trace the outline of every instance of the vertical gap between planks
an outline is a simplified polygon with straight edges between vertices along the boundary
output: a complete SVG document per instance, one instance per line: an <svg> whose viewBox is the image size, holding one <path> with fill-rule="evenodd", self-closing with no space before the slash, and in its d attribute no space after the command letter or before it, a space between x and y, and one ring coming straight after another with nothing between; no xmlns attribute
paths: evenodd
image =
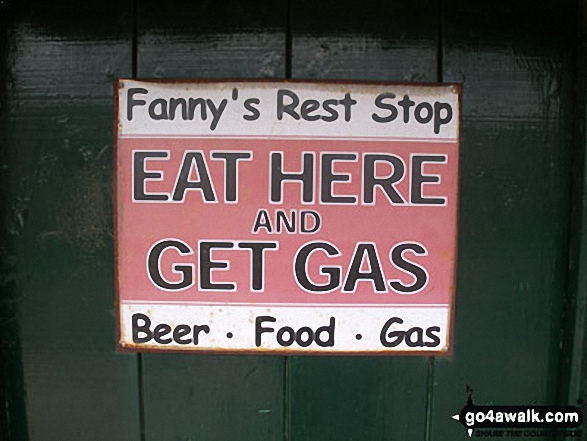
<svg viewBox="0 0 587 441"><path fill-rule="evenodd" d="M443 0L438 0L437 5L437 26L436 45L437 67L437 82L442 83L444 79L443 78L443 65L444 61L443 52L443 33L444 29L443 16Z"/></svg>
<svg viewBox="0 0 587 441"><path fill-rule="evenodd" d="M132 60L132 78L135 79L137 78L138 66L138 0L132 0L132 14L133 18L132 31L132 56L131 54Z"/></svg>
<svg viewBox="0 0 587 441"><path fill-rule="evenodd" d="M2 363L0 363L0 420L0 439L8 441L9 440L8 417L7 419L8 406L8 402L5 397L4 390L5 381L6 381L2 367ZM1 338L5 336L0 336Z"/></svg>
<svg viewBox="0 0 587 441"><path fill-rule="evenodd" d="M291 357L285 355L284 359L283 380L283 399L284 403L283 408L283 437L284 441L291 441ZM285 79L292 79L293 32L292 29L292 4L293 0L287 0L286 7L286 23L285 46Z"/></svg>
<svg viewBox="0 0 587 441"><path fill-rule="evenodd" d="M434 381L435 357L428 357L427 362L427 369L426 392L426 398L425 421L425 441L430 441L431 439L432 419L433 403Z"/></svg>
<svg viewBox="0 0 587 441"><path fill-rule="evenodd" d="M144 404L143 377L143 363L142 354L138 352L137 357L137 375L138 389L139 411L139 421L140 437L140 441L146 441L145 424L145 420L144 413L145 415Z"/></svg>
<svg viewBox="0 0 587 441"><path fill-rule="evenodd" d="M292 56L293 48L292 15L292 0L287 0L286 21L285 51L285 79L292 79Z"/></svg>
<svg viewBox="0 0 587 441"><path fill-rule="evenodd" d="M139 431L140 441L146 441L145 424L145 410L144 401L143 378L143 359L141 353L137 353L137 387L138 391ZM138 74L138 0L132 0L132 15L133 19L132 32L132 46L131 55L132 61L131 74L133 79L136 79Z"/></svg>
<svg viewBox="0 0 587 441"><path fill-rule="evenodd" d="M427 359L426 386L425 428L425 441L431 441L432 437L432 419L433 409L434 389L435 357L430 357ZM443 0L437 0L437 23L436 46L437 69L436 76L436 81L442 83L444 79L443 70L444 57L443 56L443 33L444 29L443 16Z"/></svg>
<svg viewBox="0 0 587 441"><path fill-rule="evenodd" d="M291 396L291 385L290 380L291 370L290 357L286 356L284 359L284 382L283 397L284 403L283 410L284 414L283 421L284 441L291 441L291 402L290 404Z"/></svg>

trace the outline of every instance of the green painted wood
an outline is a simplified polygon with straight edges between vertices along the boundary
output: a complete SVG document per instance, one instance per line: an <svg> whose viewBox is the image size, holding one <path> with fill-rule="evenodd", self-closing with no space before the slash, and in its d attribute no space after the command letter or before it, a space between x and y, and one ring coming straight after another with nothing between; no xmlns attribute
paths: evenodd
<svg viewBox="0 0 587 441"><path fill-rule="evenodd" d="M25 440L40 441L139 440L138 393L135 355L115 353L114 271L112 237L112 80L116 77L129 75L131 70L131 15L129 6L113 1L68 1L48 2L28 1L2 2L6 39L2 41L3 96L2 105L2 220L0 224L2 240L2 316L13 320L11 330L2 336L12 360L3 365L9 392L8 400L11 440ZM24 386L19 393L26 406L26 416L12 413L12 400L19 406L15 388ZM23 384L17 374L22 369Z"/></svg>
<svg viewBox="0 0 587 441"><path fill-rule="evenodd" d="M196 2L140 0L138 6L138 76L146 78L283 78L285 67L285 40L286 10L284 2L278 3L262 0L245 1L231 0L200 0Z"/></svg>
<svg viewBox="0 0 587 441"><path fill-rule="evenodd" d="M340 1L329 0L325 1L300 0L292 2L291 19L291 29L293 37L292 66L292 78L298 78L385 81L414 81L437 82L437 64L436 51L438 26L437 17L437 2L433 0L419 0L407 2L392 2L381 0L373 0L366 2Z"/></svg>
<svg viewBox="0 0 587 441"><path fill-rule="evenodd" d="M320 441L423 440L425 436L426 414L427 357L292 357L288 376L290 420L289 430L292 441ZM436 81L437 66L436 49L437 15L435 2L423 0L407 2L365 2L313 1L292 1L292 78L345 79L391 81Z"/></svg>
<svg viewBox="0 0 587 441"><path fill-rule="evenodd" d="M567 380L559 376L560 347L564 332L563 307L567 293L567 280L570 200L570 163L573 146L573 64L576 12L571 1L498 1L473 4L463 0L445 1L443 13L444 80L463 82L463 125L461 155L461 194L455 342L454 357L437 360L434 380L432 440L469 439L462 427L449 417L461 409L467 398L465 387L471 385L476 403L513 404L556 404L558 382Z"/></svg>
<svg viewBox="0 0 587 441"><path fill-rule="evenodd" d="M142 354L145 437L146 441L205 440L281 440L283 436L283 357ZM186 2L145 0L138 3L138 77L187 78L282 78L285 70L285 32L286 14L285 5L263 0L248 1L244 2L239 0Z"/></svg>
<svg viewBox="0 0 587 441"><path fill-rule="evenodd" d="M18 301L20 294L13 275L16 270L16 261L10 257L14 255L14 243L12 235L5 234L5 228L0 235L0 392L0 440L6 441L15 439L28 440L23 378L22 357L19 333L20 327L18 320ZM0 8L0 158L1 170L6 170L10 157L8 145L9 139L9 112L8 104L10 95L9 86L10 82L11 24L13 8L4 3ZM10 201L11 192L11 180L8 173L0 171L0 201ZM0 219L10 219L10 203L0 203Z"/></svg>
<svg viewBox="0 0 587 441"><path fill-rule="evenodd" d="M570 279L569 288L574 297L568 304L566 318L571 319L567 331L563 361L566 367L563 371L569 379L566 389L561 390L560 401L573 403L580 399L584 401L587 396L587 178L587 134L586 130L587 124L587 2L583 0L579 2L577 58L576 67L576 90L577 110L576 131L577 141L573 159L573 175L572 224L570 246L570 260L569 271ZM587 441L587 431L583 430L581 440Z"/></svg>

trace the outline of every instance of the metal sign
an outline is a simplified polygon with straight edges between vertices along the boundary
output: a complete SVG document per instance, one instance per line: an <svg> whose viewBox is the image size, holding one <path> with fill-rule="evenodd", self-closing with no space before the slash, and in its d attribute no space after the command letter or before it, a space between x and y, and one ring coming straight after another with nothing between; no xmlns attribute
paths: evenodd
<svg viewBox="0 0 587 441"><path fill-rule="evenodd" d="M116 235L119 350L305 354L445 354L451 351L451 329L454 301L457 224L460 92L459 85L322 83L298 82L224 82L138 81L127 79L116 81Z"/></svg>

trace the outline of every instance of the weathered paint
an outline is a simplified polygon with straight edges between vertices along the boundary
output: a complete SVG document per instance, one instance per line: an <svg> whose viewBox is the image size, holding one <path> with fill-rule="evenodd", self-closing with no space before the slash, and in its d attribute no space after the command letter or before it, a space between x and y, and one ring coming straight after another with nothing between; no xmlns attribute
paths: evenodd
<svg viewBox="0 0 587 441"><path fill-rule="evenodd" d="M2 83L0 145L2 152L2 219L0 237L2 241L2 324L13 329L2 333L4 351L3 364L10 440L132 440L140 438L137 355L116 353L112 226L112 82L115 77L132 75L132 5L90 0L82 6L73 0L48 3L31 1L2 2L0 9Z"/></svg>
<svg viewBox="0 0 587 441"><path fill-rule="evenodd" d="M466 385L473 387L476 404L556 404L557 388L567 381L559 372L564 325L563 307L569 294L567 286L569 227L574 106L573 63L575 31L575 2L490 2L481 7L465 1L444 1L444 46L443 69L445 81L462 81L464 89L461 170L461 196L458 285L455 332L455 353L451 360L436 360L433 402L432 437L440 440L458 424L443 415L443 409L460 409L466 401Z"/></svg>

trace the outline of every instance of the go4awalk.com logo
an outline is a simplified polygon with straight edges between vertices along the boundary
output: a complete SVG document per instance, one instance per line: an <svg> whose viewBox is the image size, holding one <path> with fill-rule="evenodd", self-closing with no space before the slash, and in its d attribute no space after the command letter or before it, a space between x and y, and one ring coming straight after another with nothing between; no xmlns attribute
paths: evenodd
<svg viewBox="0 0 587 441"><path fill-rule="evenodd" d="M580 437L582 433L580 429L583 421L583 414L582 409L576 406L540 406L532 405L522 406L478 405L473 404L472 389L468 388L468 399L466 404L459 413L452 416L452 418L464 425L469 436L488 437L510 437L514 438L521 437Z"/></svg>

